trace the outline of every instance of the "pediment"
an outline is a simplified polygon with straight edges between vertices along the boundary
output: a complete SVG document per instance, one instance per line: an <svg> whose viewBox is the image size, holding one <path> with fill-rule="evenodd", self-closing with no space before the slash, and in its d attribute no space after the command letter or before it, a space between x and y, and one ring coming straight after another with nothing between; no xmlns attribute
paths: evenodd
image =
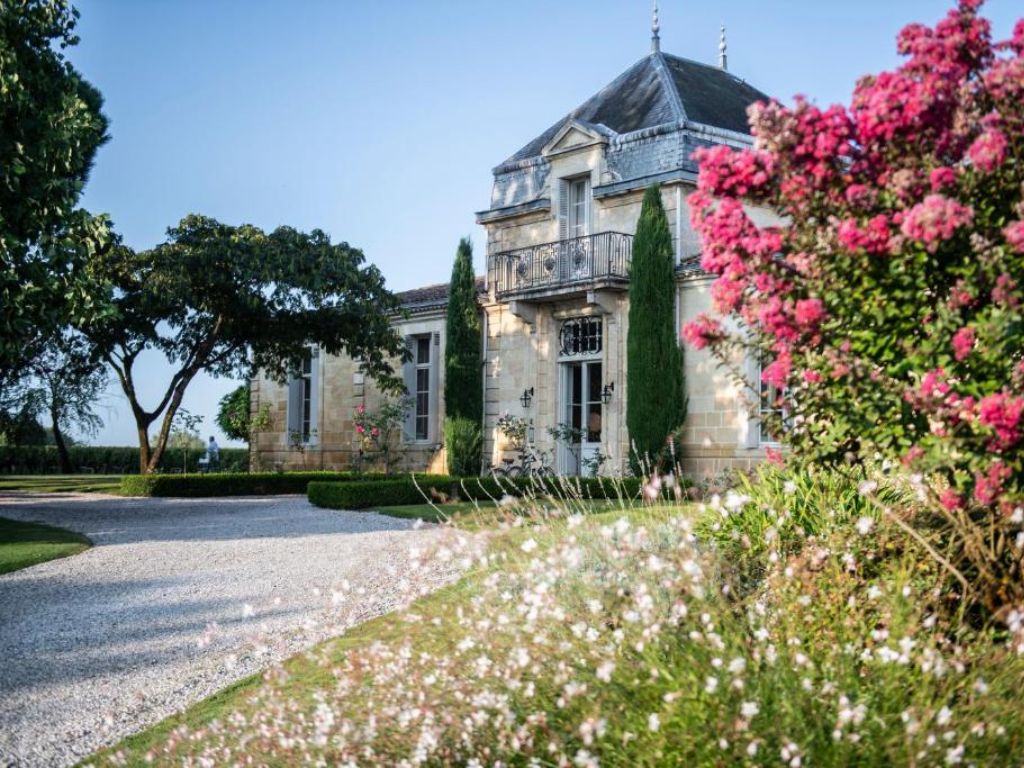
<svg viewBox="0 0 1024 768"><path fill-rule="evenodd" d="M570 120L561 128L542 150L541 154L545 156L573 151L598 144L607 143L607 137L593 127L576 120Z"/></svg>

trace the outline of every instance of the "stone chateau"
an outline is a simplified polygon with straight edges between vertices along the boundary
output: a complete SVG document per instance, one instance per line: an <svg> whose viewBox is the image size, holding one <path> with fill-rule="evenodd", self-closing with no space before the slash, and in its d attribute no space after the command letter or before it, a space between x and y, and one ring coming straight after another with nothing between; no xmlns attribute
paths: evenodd
<svg viewBox="0 0 1024 768"><path fill-rule="evenodd" d="M768 97L726 69L724 27L717 67L661 52L656 19L651 52L582 104L494 168L490 205L475 215L487 231L486 275L478 279L484 350L484 462L496 467L513 454L495 423L505 412L529 419L531 441L562 474L584 473L583 460L599 453L607 458L600 472L620 473L627 464L629 442L625 423L629 264L644 189L660 183L675 246L677 327L710 307L710 278L699 270L699 241L690 227L687 199L695 187L694 149L719 143L739 147L751 145L746 116L748 105ZM354 360L310 352L302 368L286 386L261 377L253 381L253 409L270 405L274 427L255 441L253 463L263 468L347 468L360 465L360 440L352 421L359 405L372 412L382 397ZM705 354L687 349L684 366L689 404L682 455L683 469L698 476L759 462L772 439L760 429L757 414L759 370L756 360L736 361L752 384L744 391ZM399 293L407 316L394 321L414 354L402 372L414 403L398 438L401 469L445 470L442 444L446 284ZM550 439L548 428L568 424L583 432L580 445L568 447ZM753 211L755 220L769 221L769 211Z"/></svg>

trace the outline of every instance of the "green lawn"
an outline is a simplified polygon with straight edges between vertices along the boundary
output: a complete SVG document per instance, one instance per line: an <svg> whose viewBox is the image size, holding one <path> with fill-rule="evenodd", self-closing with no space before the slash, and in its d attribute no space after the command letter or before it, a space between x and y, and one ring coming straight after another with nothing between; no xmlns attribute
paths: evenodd
<svg viewBox="0 0 1024 768"><path fill-rule="evenodd" d="M96 492L109 493L118 493L121 475L85 475L0 475L0 491L18 491L48 493Z"/></svg>
<svg viewBox="0 0 1024 768"><path fill-rule="evenodd" d="M90 547L91 543L86 537L68 530L39 524L29 523L0 518L0 574L13 571L50 560L76 554Z"/></svg>

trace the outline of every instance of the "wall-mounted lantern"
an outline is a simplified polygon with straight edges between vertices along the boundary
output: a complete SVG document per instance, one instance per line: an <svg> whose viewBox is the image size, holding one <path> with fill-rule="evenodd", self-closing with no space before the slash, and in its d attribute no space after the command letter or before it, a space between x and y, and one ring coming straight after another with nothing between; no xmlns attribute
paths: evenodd
<svg viewBox="0 0 1024 768"><path fill-rule="evenodd" d="M520 401L524 409L528 409L530 407L534 393L534 387L529 388L524 390L521 396Z"/></svg>
<svg viewBox="0 0 1024 768"><path fill-rule="evenodd" d="M602 393L601 397L604 404L606 405L610 403L613 395L614 389L614 382L610 382L603 387Z"/></svg>

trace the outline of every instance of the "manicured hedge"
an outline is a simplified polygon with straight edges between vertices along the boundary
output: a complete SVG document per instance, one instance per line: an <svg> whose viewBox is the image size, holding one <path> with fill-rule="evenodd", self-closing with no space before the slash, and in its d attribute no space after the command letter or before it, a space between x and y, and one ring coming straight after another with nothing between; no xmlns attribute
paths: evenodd
<svg viewBox="0 0 1024 768"><path fill-rule="evenodd" d="M139 472L139 448L133 447L72 446L68 450L76 473L92 471L97 474L134 474ZM2 446L0 450L0 474L34 475L60 474L60 467L56 446L24 446L20 447ZM198 462L205 454L201 451L189 451L186 468L184 450L179 448L166 450L160 469L165 473L181 471L197 472ZM243 472L248 469L249 454L247 449L223 448L220 453L220 469L226 472Z"/></svg>
<svg viewBox="0 0 1024 768"><path fill-rule="evenodd" d="M261 495L304 494L310 481L330 481L334 483L348 483L357 481L387 482L397 477L376 473L316 471L297 472L237 473L212 473L206 474L129 476L122 478L120 490L123 495L131 496L180 497L205 497ZM421 475L428 481L441 476Z"/></svg>
<svg viewBox="0 0 1024 768"><path fill-rule="evenodd" d="M321 478L309 483L307 492L311 503L325 508L358 510L388 506L424 503L436 494L443 494L450 499L478 500L497 499L505 495L521 496L526 495L603 499L636 499L641 492L641 481L636 478L561 478L541 479L519 478L514 480L489 478L459 478L423 475L412 477L370 478L363 477L340 483Z"/></svg>
<svg viewBox="0 0 1024 768"><path fill-rule="evenodd" d="M452 478L420 478L414 483L410 477L400 479L360 480L349 482L314 481L309 483L307 492L310 502L317 506L334 509L357 510L375 507L425 503L425 493L429 496L432 490L450 497L457 486Z"/></svg>

